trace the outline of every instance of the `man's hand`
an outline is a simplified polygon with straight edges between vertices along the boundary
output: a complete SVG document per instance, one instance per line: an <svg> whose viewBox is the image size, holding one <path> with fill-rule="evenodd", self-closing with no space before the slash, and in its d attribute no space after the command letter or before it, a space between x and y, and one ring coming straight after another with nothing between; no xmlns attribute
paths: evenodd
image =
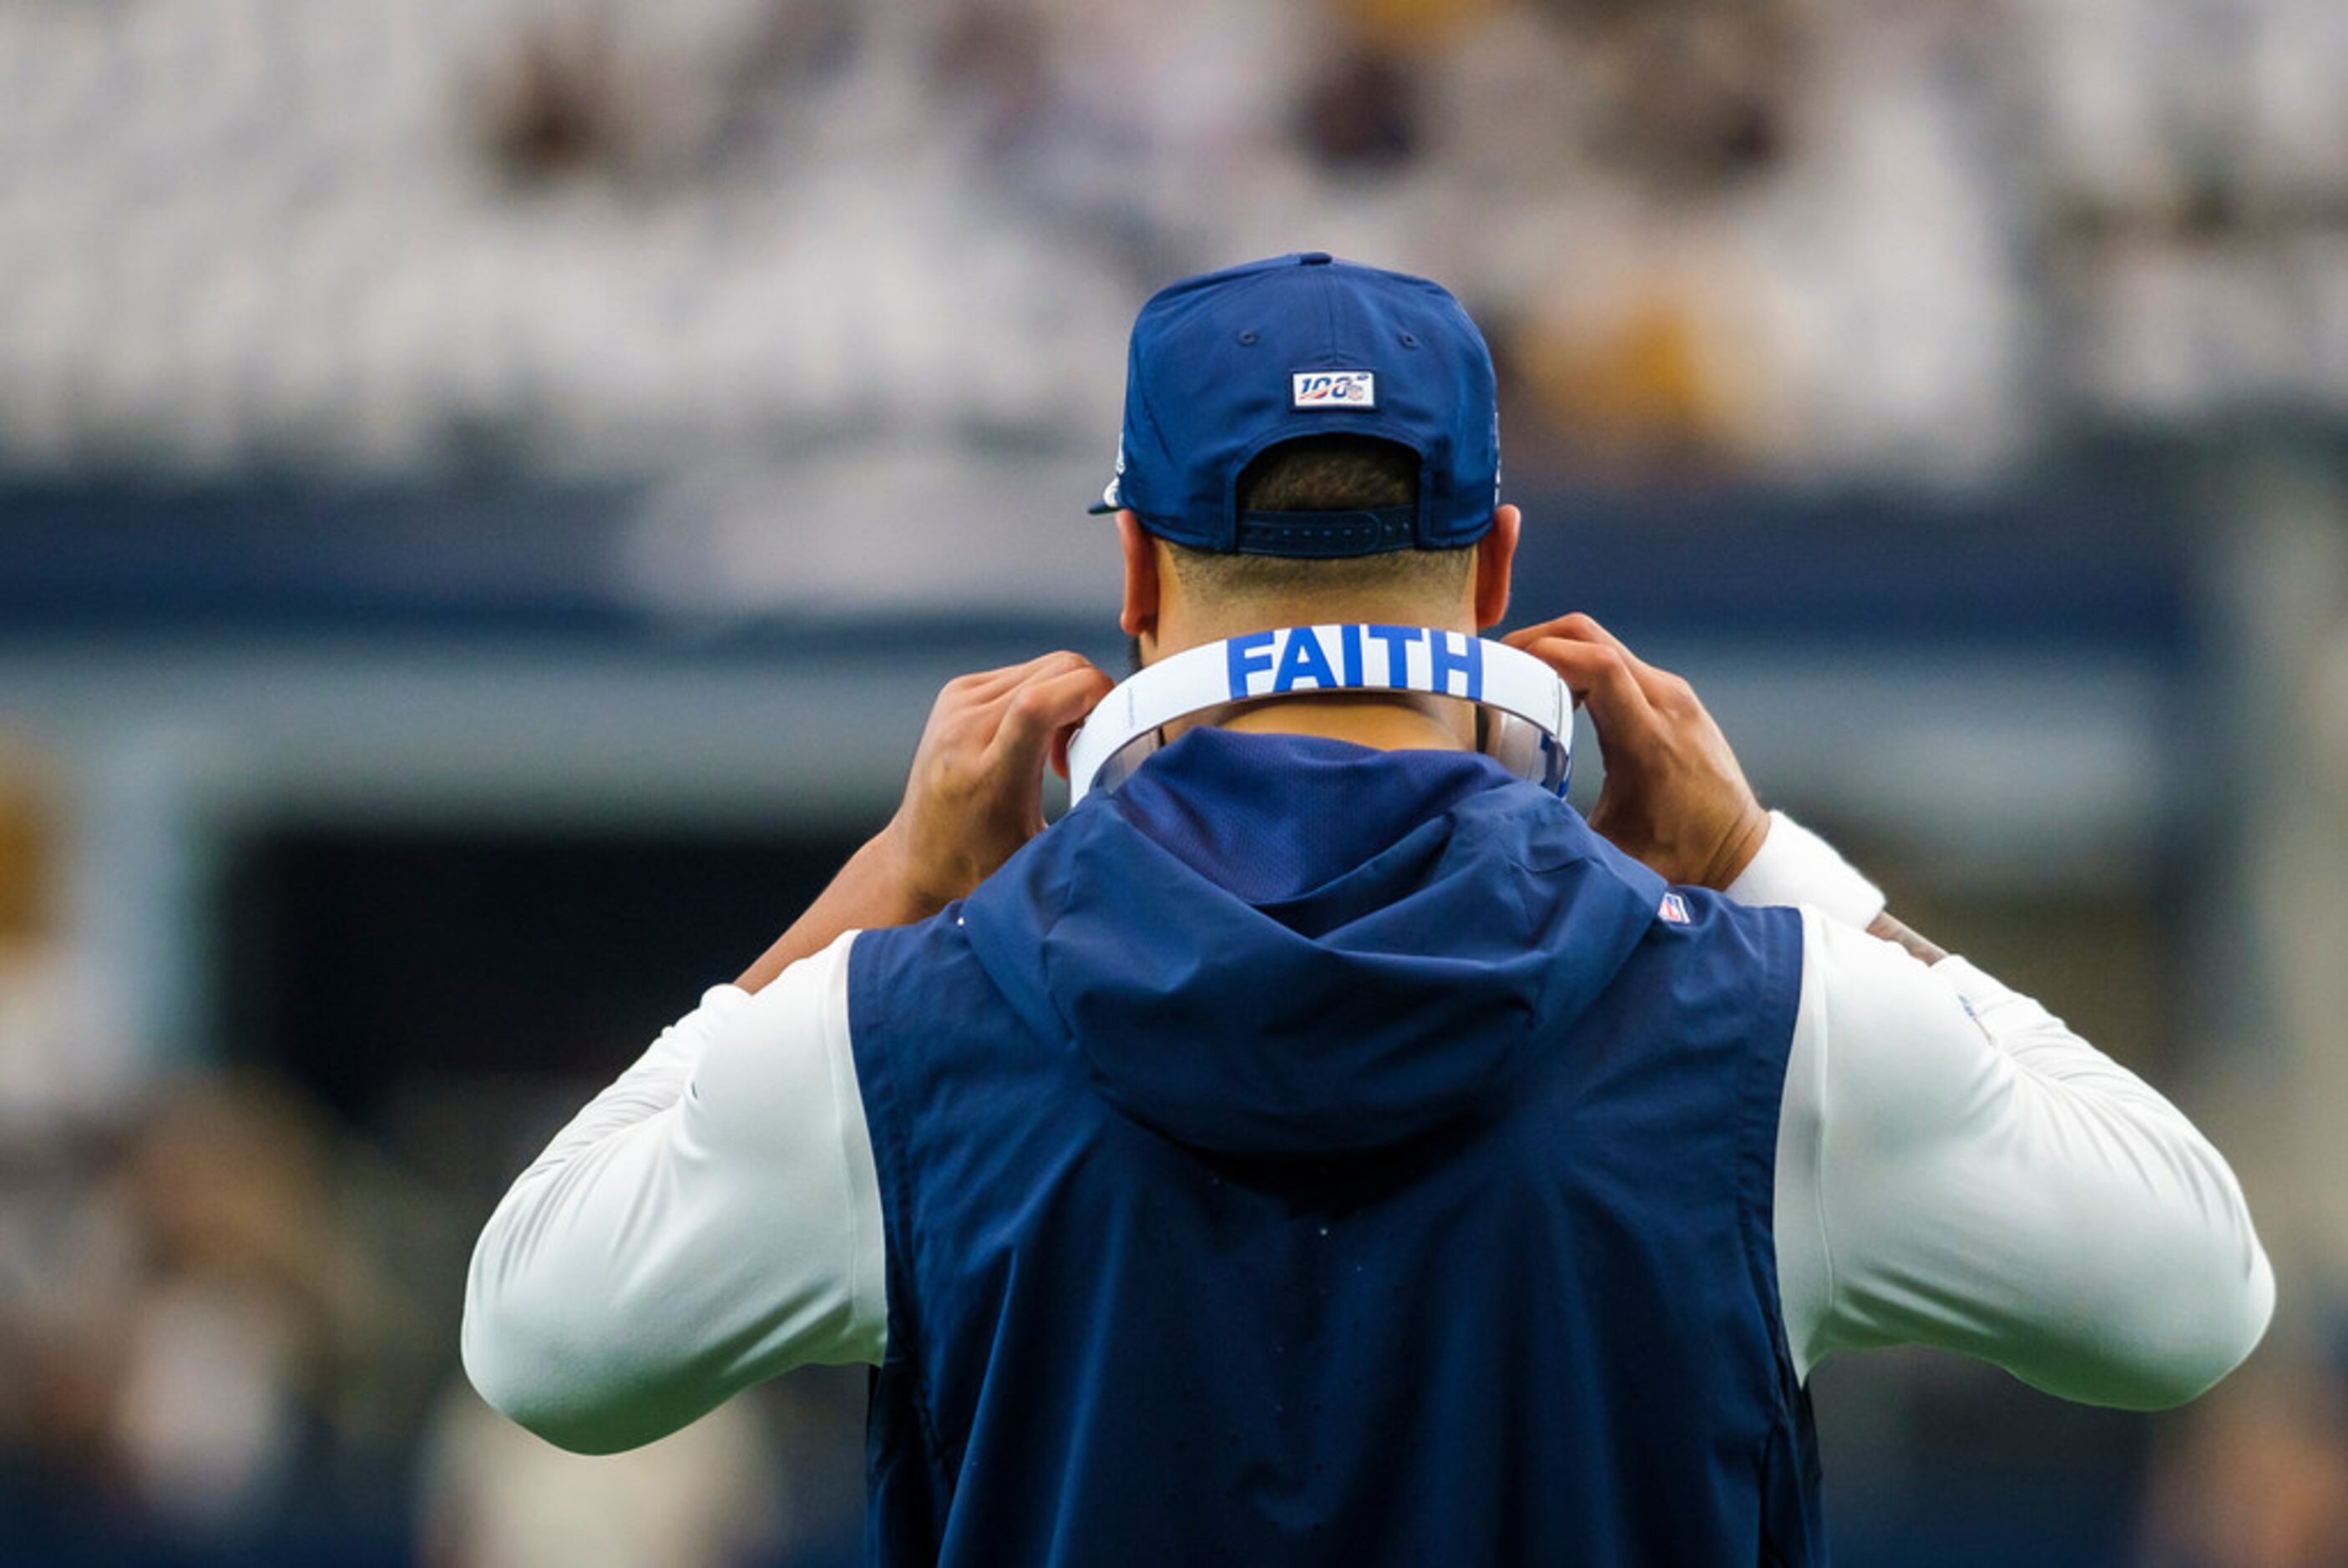
<svg viewBox="0 0 2348 1568"><path fill-rule="evenodd" d="M881 836L909 893L929 913L967 894L1044 828L1041 772L1046 761L1065 778L1066 746L1073 729L1114 686L1109 677L1082 655L1063 650L1016 666L965 676L950 683L937 698L918 747L902 804Z"/></svg>
<svg viewBox="0 0 2348 1568"><path fill-rule="evenodd" d="M969 892L1042 829L1042 769L1047 759L1064 777L1069 732L1113 686L1108 677L1079 655L1062 651L1009 668L965 676L949 683L936 700L915 754L904 799L888 826L860 849L804 913L736 982L742 989L757 992L791 964L821 951L847 931L913 923Z"/></svg>
<svg viewBox="0 0 2348 1568"><path fill-rule="evenodd" d="M1605 780L1590 825L1616 846L1675 883L1725 889L1745 868L1767 835L1769 821L1719 729L1684 679L1645 664L1589 615L1575 614L1511 634L1505 642L1550 664L1591 714L1603 755Z"/></svg>

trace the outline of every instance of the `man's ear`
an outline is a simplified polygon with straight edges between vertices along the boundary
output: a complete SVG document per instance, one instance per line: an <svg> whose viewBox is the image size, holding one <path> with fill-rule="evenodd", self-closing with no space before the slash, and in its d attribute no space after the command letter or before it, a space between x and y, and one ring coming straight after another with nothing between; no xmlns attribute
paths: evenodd
<svg viewBox="0 0 2348 1568"><path fill-rule="evenodd" d="M1510 593L1513 560L1519 542L1521 521L1520 510L1510 503L1497 506L1492 526L1475 547L1477 552L1473 573L1474 621L1480 630L1495 626L1506 618Z"/></svg>
<svg viewBox="0 0 2348 1568"><path fill-rule="evenodd" d="M1159 611L1160 581L1155 542L1130 509L1119 511L1117 519L1124 562L1124 588L1119 626L1128 635L1139 638L1155 632Z"/></svg>

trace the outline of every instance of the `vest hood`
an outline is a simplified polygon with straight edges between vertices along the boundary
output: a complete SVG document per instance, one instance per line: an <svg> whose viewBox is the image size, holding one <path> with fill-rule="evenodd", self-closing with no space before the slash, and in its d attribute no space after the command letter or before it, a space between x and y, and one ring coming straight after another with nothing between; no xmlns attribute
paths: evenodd
<svg viewBox="0 0 2348 1568"><path fill-rule="evenodd" d="M1657 916L1664 882L1597 838L1571 809L1477 753L1376 750L1330 740L1200 728L1156 754L1113 794L1095 794L1025 848L955 911L990 978L1034 1030L1081 1051L1097 1089L1127 1116L1200 1151L1235 1155L1324 1155L1380 1149L1436 1130L1502 1096L1540 1049L1570 1048L1570 1025L1605 990Z"/></svg>

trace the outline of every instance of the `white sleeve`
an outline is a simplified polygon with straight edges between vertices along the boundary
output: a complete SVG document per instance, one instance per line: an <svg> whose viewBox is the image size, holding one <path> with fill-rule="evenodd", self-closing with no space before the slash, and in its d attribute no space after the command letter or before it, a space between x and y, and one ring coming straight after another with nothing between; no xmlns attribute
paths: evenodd
<svg viewBox="0 0 2348 1568"><path fill-rule="evenodd" d="M2040 1389L2072 1400L2133 1408L2161 1408L2193 1398L2238 1365L2260 1338L2274 1305L2274 1279L2226 1161L2172 1104L2041 1008L1956 957L1928 967L1900 947L1806 907L1801 996L1782 1109L1776 1193L1776 1247L1788 1343L1801 1376L1834 1351L1913 1342L1989 1359Z"/></svg>
<svg viewBox="0 0 2348 1568"><path fill-rule="evenodd" d="M489 1403L551 1441L583 1452L608 1452L645 1443L685 1425L738 1390L805 1363L878 1363L885 1340L881 1219L877 1183L848 1034L846 987L850 935L789 969L756 995L716 986L552 1140L499 1204L477 1244L468 1282L461 1348L468 1375Z"/></svg>

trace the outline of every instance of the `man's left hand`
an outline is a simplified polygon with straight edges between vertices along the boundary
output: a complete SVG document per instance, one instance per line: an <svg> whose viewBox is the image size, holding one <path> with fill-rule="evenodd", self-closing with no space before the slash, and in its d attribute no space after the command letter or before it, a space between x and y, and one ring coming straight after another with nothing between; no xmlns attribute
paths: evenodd
<svg viewBox="0 0 2348 1568"><path fill-rule="evenodd" d="M1513 633L1505 641L1555 668L1592 717L1606 769L1602 789L1588 820L1597 832L1673 882L1725 890L1747 865L1769 831L1769 822L1724 736L1686 680L1644 662L1588 614L1574 614Z"/></svg>

